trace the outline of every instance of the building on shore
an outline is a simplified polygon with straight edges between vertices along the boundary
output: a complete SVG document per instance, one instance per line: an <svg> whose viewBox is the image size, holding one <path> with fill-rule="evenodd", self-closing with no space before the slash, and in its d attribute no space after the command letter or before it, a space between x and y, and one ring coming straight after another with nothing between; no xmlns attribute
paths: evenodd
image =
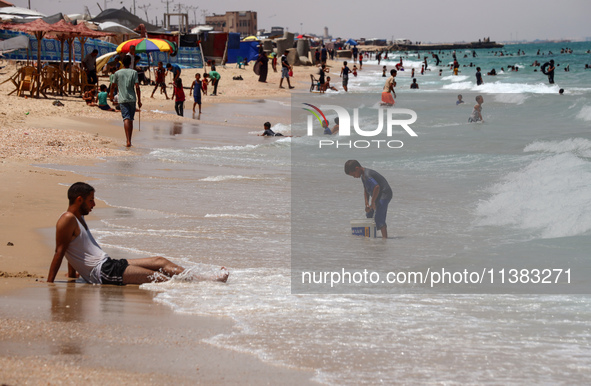
<svg viewBox="0 0 591 386"><path fill-rule="evenodd" d="M225 32L231 32L240 33L242 37L253 35L256 35L257 29L257 12L249 11L235 11L231 12L227 12L222 15L215 14L210 16L206 16L206 24L214 27L214 31Z"/></svg>

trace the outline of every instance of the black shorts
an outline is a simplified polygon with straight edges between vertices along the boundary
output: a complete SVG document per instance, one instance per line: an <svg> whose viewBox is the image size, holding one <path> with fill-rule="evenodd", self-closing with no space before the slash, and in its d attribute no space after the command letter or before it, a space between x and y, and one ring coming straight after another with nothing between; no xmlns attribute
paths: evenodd
<svg viewBox="0 0 591 386"><path fill-rule="evenodd" d="M108 257L101 267L101 280L102 284L124 285L123 282L123 274L125 270L129 264L127 260L123 259L115 260Z"/></svg>

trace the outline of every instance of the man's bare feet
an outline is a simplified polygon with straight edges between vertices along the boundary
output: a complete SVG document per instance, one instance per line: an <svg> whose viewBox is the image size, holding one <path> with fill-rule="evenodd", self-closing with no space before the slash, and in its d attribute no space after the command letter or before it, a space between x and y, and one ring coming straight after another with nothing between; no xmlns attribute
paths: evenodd
<svg viewBox="0 0 591 386"><path fill-rule="evenodd" d="M226 283L229 276L229 273L225 267L221 267L219 275L217 279L216 280L221 282Z"/></svg>

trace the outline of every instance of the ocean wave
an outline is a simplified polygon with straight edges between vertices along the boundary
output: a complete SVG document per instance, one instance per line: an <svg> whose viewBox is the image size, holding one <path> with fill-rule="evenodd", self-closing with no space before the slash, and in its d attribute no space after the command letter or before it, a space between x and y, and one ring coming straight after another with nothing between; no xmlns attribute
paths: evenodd
<svg viewBox="0 0 591 386"><path fill-rule="evenodd" d="M467 90L490 94L499 93L497 94L506 93L521 93L544 94L557 94L559 90L558 85L549 85L541 83L534 84L522 83L506 83L497 81L497 82L488 83L478 86L473 82L457 82L453 84L442 86L442 89L455 90Z"/></svg>
<svg viewBox="0 0 591 386"><path fill-rule="evenodd" d="M524 152L534 152L557 153L557 154L564 153L573 153L580 156L589 157L591 156L591 141L583 138L572 138L562 141L536 141L524 148Z"/></svg>
<svg viewBox="0 0 591 386"><path fill-rule="evenodd" d="M216 182L232 180L238 180L245 179L249 180L258 179L256 178L251 176L231 175L222 175L218 176L212 176L199 179L199 181L212 182Z"/></svg>
<svg viewBox="0 0 591 386"><path fill-rule="evenodd" d="M491 197L477 204L476 213L479 218L476 225L485 226L508 226L532 233L534 237L545 238L567 237L588 234L591 230L591 164L573 154L566 152L534 161L519 171L510 173L500 182L490 188Z"/></svg>
<svg viewBox="0 0 591 386"><path fill-rule="evenodd" d="M580 109L582 110L577 114L576 118L580 119L587 122L591 121L591 106L584 106Z"/></svg>
<svg viewBox="0 0 591 386"><path fill-rule="evenodd" d="M256 219L260 218L260 216L255 214L207 214L203 217L208 218L229 218L248 219Z"/></svg>

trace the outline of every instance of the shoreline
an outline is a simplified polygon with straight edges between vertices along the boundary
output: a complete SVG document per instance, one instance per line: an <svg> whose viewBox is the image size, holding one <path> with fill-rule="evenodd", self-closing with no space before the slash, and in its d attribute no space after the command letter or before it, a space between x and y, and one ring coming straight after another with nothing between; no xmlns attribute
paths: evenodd
<svg viewBox="0 0 591 386"><path fill-rule="evenodd" d="M67 381L91 380L105 370L101 364L108 358L118 377L117 385L124 379L131 384L159 383L173 381L183 384L206 383L265 384L276 378L287 384L312 384L313 371L289 368L263 362L255 355L216 347L201 340L222 333L230 333L235 323L228 319L175 314L173 310L152 300L154 293L132 286L119 287L105 286L99 287L69 282L62 276L66 272L63 262L55 284L43 283L54 250L40 230L54 227L58 217L67 208L66 191L68 185L82 178L78 174L46 168L51 164L75 165L102 162L104 157L129 155L141 152L141 148L123 149L124 134L120 114L104 112L95 107L87 107L80 98L59 97L65 107L52 106L53 99L28 99L11 96L0 112L3 122L0 133L5 140L0 149L0 174L4 182L0 188L0 234L5 235L0 242L0 296L3 300L0 312L2 318L0 359L3 369L3 382L18 383L26 379L31 382L63 382L62 373L68 372ZM199 123L224 125L223 116L208 114L207 106L230 106L256 99L282 99L291 95L273 83L258 83L254 74L235 84L248 87L235 87L230 83L233 73L245 75L244 69L220 69L223 77L220 85L221 97L204 97L203 114ZM152 339L150 354L141 354L127 367L130 358L136 358L137 351L110 337L108 327L83 318L85 312L101 317L103 312L85 308L87 303L95 304L97 309L112 308L125 310L122 330L143 333L145 339ZM142 85L143 119L146 124L160 121L190 123L192 118L154 112L164 107L164 111L173 111L173 101L149 98L152 87ZM169 349L167 335L171 329L153 335L146 323L145 314L166 325L172 323L180 330L189 326L199 326L197 331L176 340L179 350ZM156 363L164 350L177 365L165 375L155 372L142 358ZM65 331L72 331L76 337L95 330L108 336L106 347L88 338L73 342ZM316 67L299 68L299 76L292 82L307 92L309 73L317 71ZM112 312L104 314L106 325L119 324L119 314ZM202 364L192 370L187 355L196 351ZM113 352L126 352L118 361L112 360ZM8 93L11 89L6 83L0 87L0 93ZM149 381L137 382L138 375L149 375ZM183 80L194 74L195 70L183 72ZM192 99L187 95L186 109L190 111ZM191 339L197 341L197 349L186 343ZM39 331L43 331L49 342L39 338ZM50 336L59 330L59 338L52 341ZM104 202L98 201L97 208L108 207ZM11 71L0 75L0 81L10 75ZM249 126L241 125L247 133L254 129ZM127 310L130 296L134 306ZM77 359L73 363L66 359L73 356ZM39 370L45 367L52 369L48 372ZM263 125L256 122L256 131ZM89 221L97 219L90 214Z"/></svg>

